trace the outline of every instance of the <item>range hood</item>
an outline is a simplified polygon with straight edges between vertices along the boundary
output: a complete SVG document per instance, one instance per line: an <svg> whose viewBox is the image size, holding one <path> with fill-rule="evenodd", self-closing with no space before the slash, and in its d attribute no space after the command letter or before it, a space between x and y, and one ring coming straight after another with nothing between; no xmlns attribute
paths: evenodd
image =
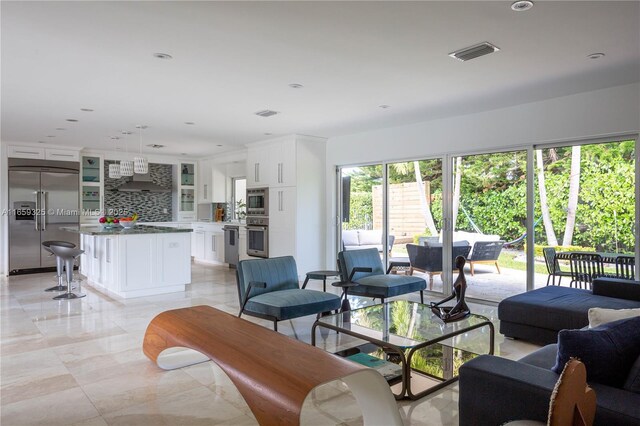
<svg viewBox="0 0 640 426"><path fill-rule="evenodd" d="M120 192L171 192L171 189L163 187L153 182L149 173L145 174L135 174L131 177L129 181L119 186L116 190Z"/></svg>

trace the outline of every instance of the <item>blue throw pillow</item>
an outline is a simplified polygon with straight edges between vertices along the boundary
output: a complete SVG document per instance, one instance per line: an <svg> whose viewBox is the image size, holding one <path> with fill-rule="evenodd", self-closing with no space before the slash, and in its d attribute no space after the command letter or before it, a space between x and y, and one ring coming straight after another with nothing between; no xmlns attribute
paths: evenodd
<svg viewBox="0 0 640 426"><path fill-rule="evenodd" d="M561 330L558 335L558 352L556 362L552 370L559 375L570 358L577 358L584 363L587 371L587 380L615 387L622 388L633 364L640 354L640 317L634 317L604 324L591 329L571 330Z"/></svg>

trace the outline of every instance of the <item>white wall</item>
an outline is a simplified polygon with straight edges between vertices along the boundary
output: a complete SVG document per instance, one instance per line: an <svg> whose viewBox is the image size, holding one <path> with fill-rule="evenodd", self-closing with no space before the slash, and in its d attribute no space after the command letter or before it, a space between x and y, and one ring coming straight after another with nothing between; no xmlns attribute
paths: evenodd
<svg viewBox="0 0 640 426"><path fill-rule="evenodd" d="M336 213L335 166L395 160L416 159L451 154L496 150L512 147L520 147L535 144L597 138L621 134L638 133L640 129L640 83L619 86L500 109L401 126L330 138L327 143L327 200L326 259L335 258Z"/></svg>

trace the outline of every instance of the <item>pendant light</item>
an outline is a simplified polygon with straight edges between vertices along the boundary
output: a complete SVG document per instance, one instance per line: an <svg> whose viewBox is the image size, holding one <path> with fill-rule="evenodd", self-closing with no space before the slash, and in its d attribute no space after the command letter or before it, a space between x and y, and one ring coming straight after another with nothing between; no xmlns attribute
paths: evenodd
<svg viewBox="0 0 640 426"><path fill-rule="evenodd" d="M136 126L139 130L139 156L134 157L134 169L135 173L142 174L148 174L148 162L146 158L142 156L142 131L148 127L143 125Z"/></svg>
<svg viewBox="0 0 640 426"><path fill-rule="evenodd" d="M123 177L129 177L134 175L134 172L133 161L126 159L128 160L121 160L120 163L120 172ZM126 157L128 157L128 143L125 139Z"/></svg>
<svg viewBox="0 0 640 426"><path fill-rule="evenodd" d="M109 178L114 179L119 179L121 178L121 174L120 163L119 165L117 161L112 162L114 163L109 164L108 173ZM111 138L114 139L114 144L117 151L117 139L115 138Z"/></svg>

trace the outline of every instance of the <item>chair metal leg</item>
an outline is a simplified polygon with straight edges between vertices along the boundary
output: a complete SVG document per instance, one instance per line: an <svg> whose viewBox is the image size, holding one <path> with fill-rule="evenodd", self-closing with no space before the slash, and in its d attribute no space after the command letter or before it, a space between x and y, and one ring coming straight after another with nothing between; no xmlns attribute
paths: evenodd
<svg viewBox="0 0 640 426"><path fill-rule="evenodd" d="M420 303L423 304L424 304L424 299L423 290L420 290Z"/></svg>
<svg viewBox="0 0 640 426"><path fill-rule="evenodd" d="M549 282L552 276L553 275L548 275L547 281L546 282L546 286L549 286Z"/></svg>
<svg viewBox="0 0 640 426"><path fill-rule="evenodd" d="M498 274L501 274L501 271L499 266L498 261L495 261L495 265L497 269Z"/></svg>

